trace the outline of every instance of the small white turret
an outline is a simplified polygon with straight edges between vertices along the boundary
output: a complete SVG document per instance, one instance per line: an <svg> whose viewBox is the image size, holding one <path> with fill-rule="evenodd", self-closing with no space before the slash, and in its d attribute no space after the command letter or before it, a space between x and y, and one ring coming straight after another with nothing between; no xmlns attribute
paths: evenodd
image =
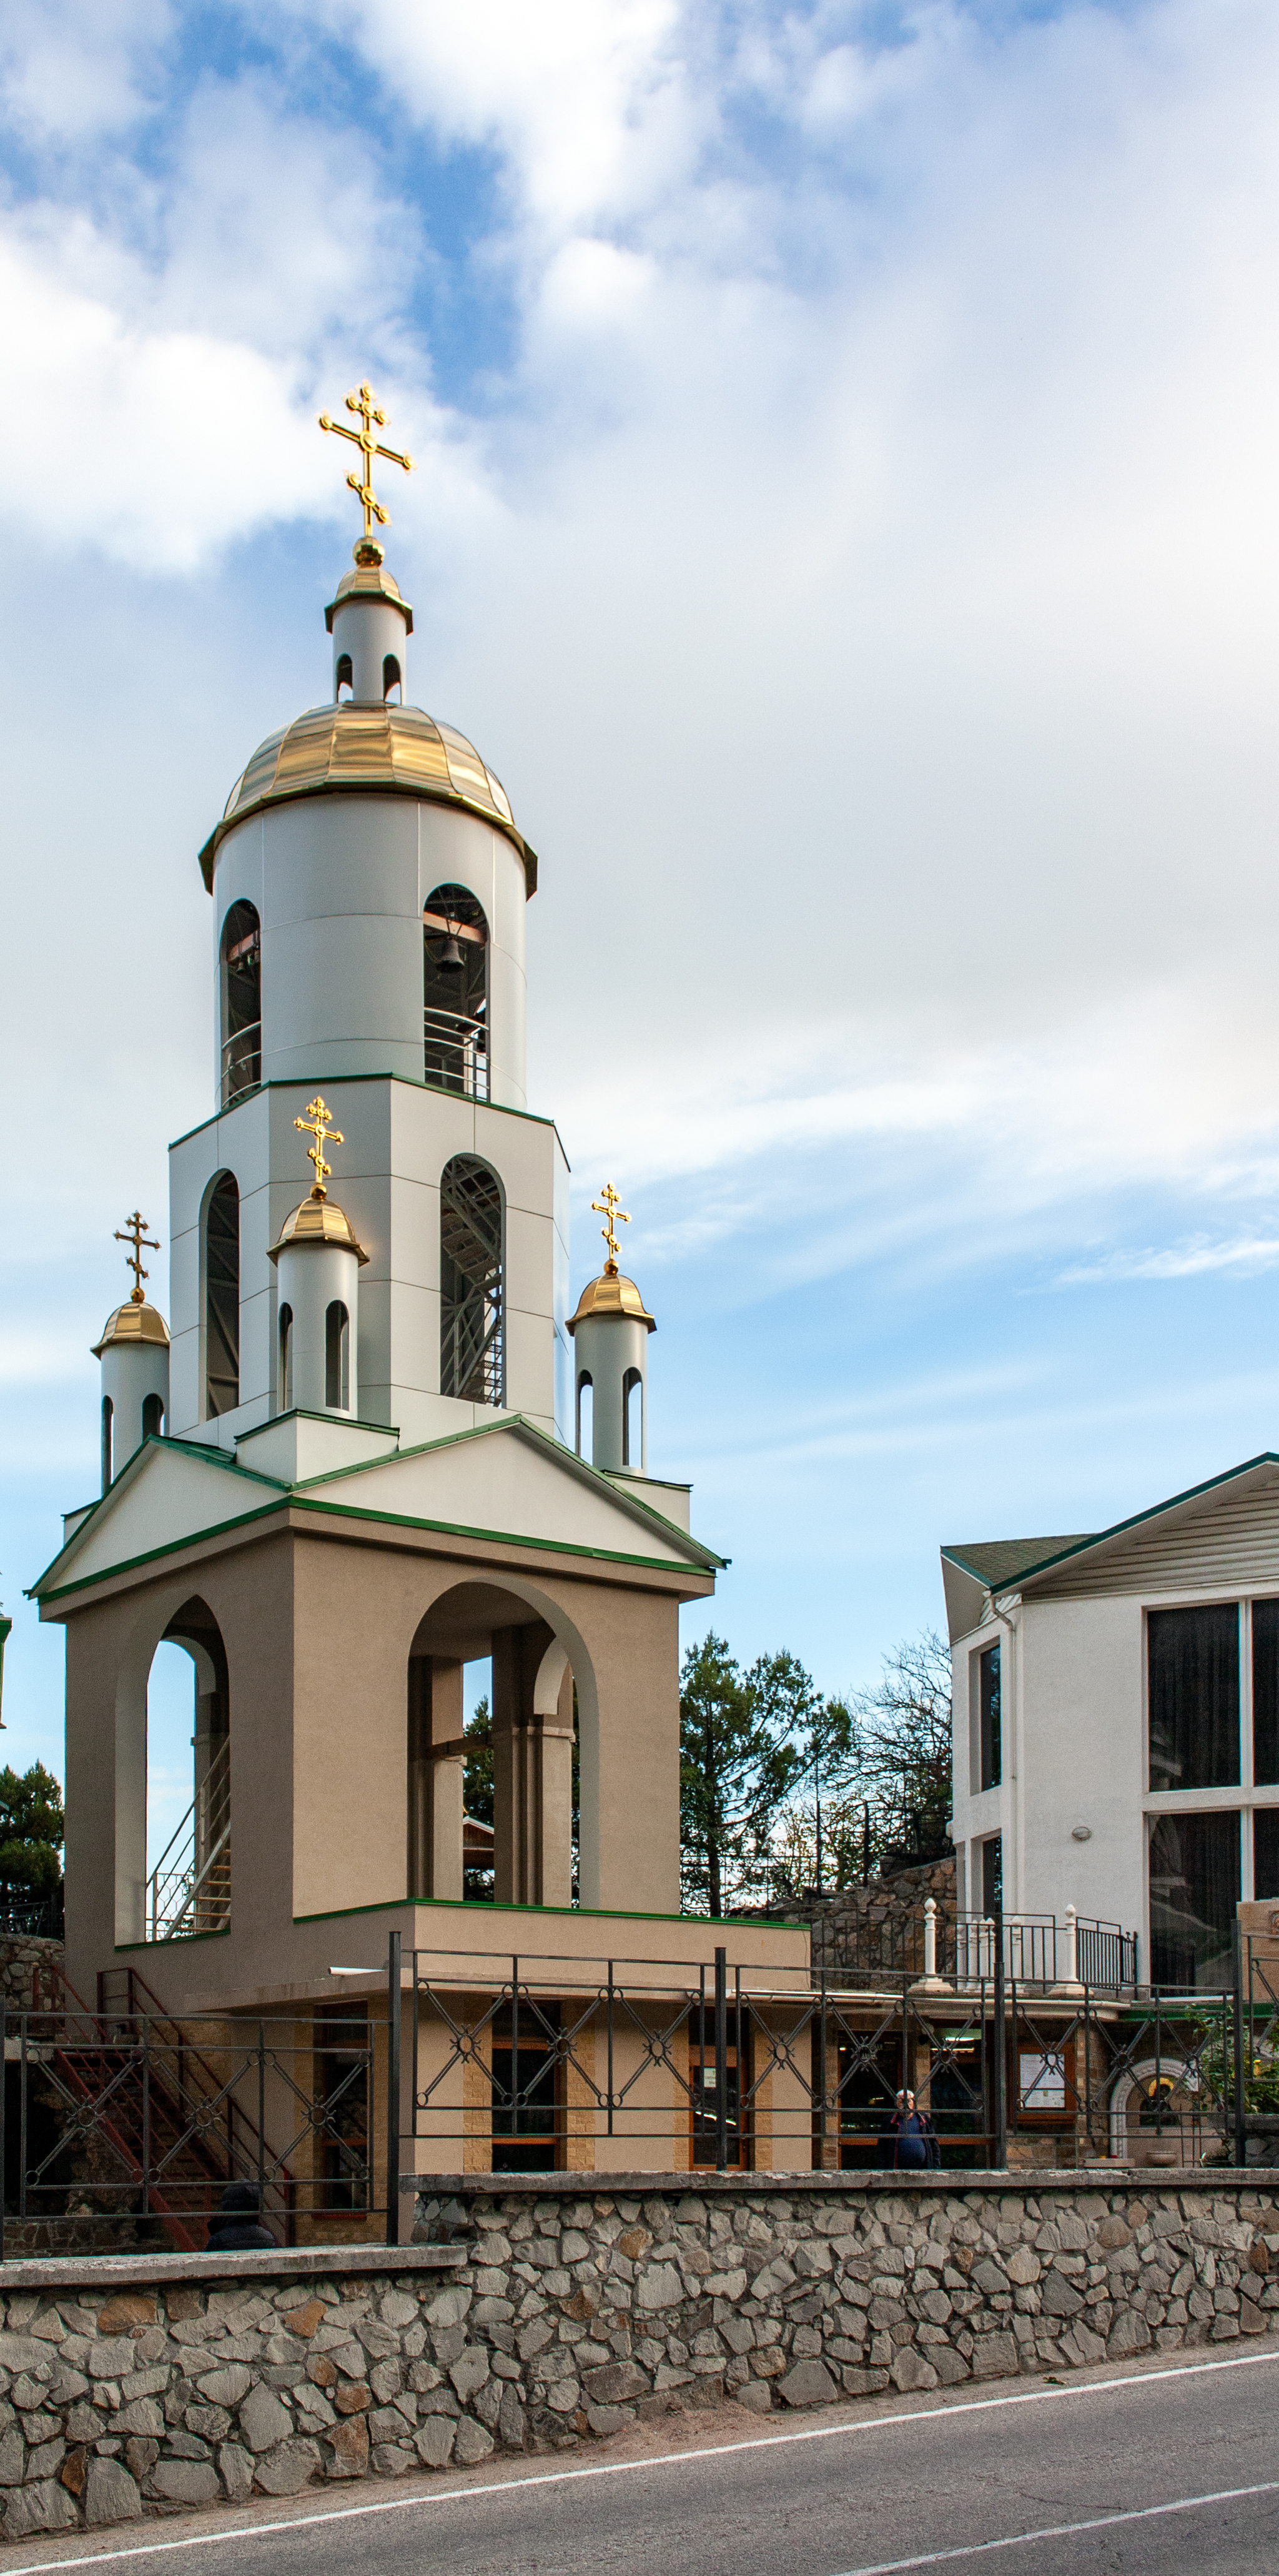
<svg viewBox="0 0 1279 2576"><path fill-rule="evenodd" d="M341 1208L328 1199L325 1183L331 1169L323 1155L327 1142L342 1143L341 1132L331 1128L328 1107L318 1096L294 1126L312 1131L316 1140L309 1153L318 1175L310 1195L290 1213L268 1255L278 1274L276 1412L328 1412L358 1417L358 1272L368 1259Z"/></svg>
<svg viewBox="0 0 1279 2576"><path fill-rule="evenodd" d="M575 1444L578 1456L583 1453L584 1397L590 1395L591 1463L601 1471L647 1474L647 1342L656 1327L634 1282L619 1273L614 1223L629 1221L610 1182L593 1208L607 1217L602 1232L610 1253L603 1272L586 1286L567 1328L575 1341Z"/></svg>
<svg viewBox="0 0 1279 2576"><path fill-rule="evenodd" d="M163 1316L145 1298L141 1282L150 1274L141 1266L140 1249L160 1246L145 1235L145 1222L136 1210L123 1231L117 1229L115 1239L132 1246L127 1257L136 1277L130 1299L109 1316L93 1353L101 1362L101 1489L104 1494L121 1468L149 1436L163 1433L169 1400L169 1332Z"/></svg>
<svg viewBox="0 0 1279 2576"><path fill-rule="evenodd" d="M384 569L382 546L369 538L355 546L356 569L344 575L326 612L326 625L333 638L333 699L339 703L346 695L357 702L382 704L398 695L399 703L407 703L406 640L413 630L413 609L401 596L395 579Z"/></svg>

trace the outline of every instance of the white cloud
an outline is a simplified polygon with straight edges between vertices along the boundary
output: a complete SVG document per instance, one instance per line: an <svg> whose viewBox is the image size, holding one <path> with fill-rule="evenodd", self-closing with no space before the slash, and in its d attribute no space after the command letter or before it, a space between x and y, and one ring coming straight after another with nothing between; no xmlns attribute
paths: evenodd
<svg viewBox="0 0 1279 2576"><path fill-rule="evenodd" d="M346 508L340 472L312 417L372 361L350 335L363 328L388 355L388 407L423 468L393 499L397 563L419 604L416 693L479 737L544 855L543 890L531 915L538 1096L554 1104L577 1152L647 1177L722 1176L710 1227L731 1230L819 1154L849 1205L874 1146L931 1152L948 1224L980 1181L1006 1212L1154 1179L1238 1204L1273 1184L1279 1063L1267 961L1279 936L1269 701L1279 641L1271 426L1279 397L1267 312L1279 245L1279 180L1271 153L1279 26L1254 0L1163 0L1123 16L1084 7L995 32L955 5L916 8L900 45L872 44L864 11L681 12L668 0L554 0L542 11L367 0L357 12L268 10L257 29L303 61L317 28L354 38L387 84L387 118L494 154L503 213L479 256L505 265L516 307L514 355L474 420L440 399L412 301L428 222L381 179L374 131L321 126L261 74L201 82L174 121L168 162L110 190L73 173L5 221L0 272L27 407L0 427L0 491L59 547L179 575L250 533ZM105 20L119 97L161 61L161 19ZM583 1052L582 996L608 987L610 1050ZM303 603L276 597L263 615L291 668ZM33 494L26 416L40 423Z"/></svg>
<svg viewBox="0 0 1279 2576"><path fill-rule="evenodd" d="M1273 1268L1279 1261L1279 1238L1247 1234L1224 1241L1201 1237L1167 1247L1105 1252L1092 1262L1084 1260L1065 1267L1059 1275L1059 1285L1100 1284L1154 1280L1178 1280L1226 1271L1249 1274Z"/></svg>
<svg viewBox="0 0 1279 2576"><path fill-rule="evenodd" d="M553 239L606 211L619 216L652 202L688 165L693 135L712 109L707 96L695 103L684 75L681 20L674 0L553 0L533 11L516 0L473 0L463 13L444 0L358 0L355 9L332 2L328 22L356 40L386 80L398 112L413 115L448 139L490 146L498 152L518 214Z"/></svg>
<svg viewBox="0 0 1279 2576"><path fill-rule="evenodd" d="M168 0L95 0L92 8L76 5L76 0L25 0L25 5L9 5L0 24L0 106L8 119L29 141L79 144L129 125L155 103L160 83L162 50L173 29L176 15Z"/></svg>

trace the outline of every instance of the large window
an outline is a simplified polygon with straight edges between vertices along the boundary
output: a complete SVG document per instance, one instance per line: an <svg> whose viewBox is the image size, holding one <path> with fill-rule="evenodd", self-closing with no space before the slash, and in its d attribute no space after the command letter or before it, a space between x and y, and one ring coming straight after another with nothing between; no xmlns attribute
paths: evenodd
<svg viewBox="0 0 1279 2576"><path fill-rule="evenodd" d="M503 1211L500 1185L490 1168L474 1156L456 1156L446 1167L441 1178L441 1393L497 1408L504 1403L503 1256Z"/></svg>
<svg viewBox="0 0 1279 2576"><path fill-rule="evenodd" d="M424 908L424 1080L429 1083L477 1099L489 1098L488 1008L488 924L479 900L461 885L447 884L434 889Z"/></svg>
<svg viewBox="0 0 1279 2576"><path fill-rule="evenodd" d="M1002 1776L1001 1667L1001 1646L995 1642L980 1654L978 1672L980 1738L980 1788L984 1790L1001 1785Z"/></svg>
<svg viewBox="0 0 1279 2576"><path fill-rule="evenodd" d="M233 1175L224 1172L218 1179L208 1200L205 1223L206 1383L205 1417L211 1420L236 1408L239 1403L239 1296L240 1264L238 1187Z"/></svg>
<svg viewBox="0 0 1279 2576"><path fill-rule="evenodd" d="M227 1106L261 1081L261 938L259 917L254 905L241 900L230 907L223 926L220 955L222 1066L222 1105Z"/></svg>
<svg viewBox="0 0 1279 2576"><path fill-rule="evenodd" d="M1238 1604L1228 1603L1199 1608L1153 1611L1148 1614L1149 1784L1151 1791L1172 1791L1240 1783L1240 1673Z"/></svg>
<svg viewBox="0 0 1279 2576"><path fill-rule="evenodd" d="M1253 1777L1256 1784L1279 1785L1279 1599L1255 1599L1252 1604Z"/></svg>
<svg viewBox="0 0 1279 2576"><path fill-rule="evenodd" d="M1254 1850L1254 1897L1258 1902L1279 1899L1279 1808L1267 1807L1255 1810L1253 1818Z"/></svg>
<svg viewBox="0 0 1279 2576"><path fill-rule="evenodd" d="M1192 1990L1199 1988L1221 1989L1232 1981L1233 1927L1240 1890L1240 1812L1162 1814L1152 1820L1150 1842L1151 1977L1154 1983Z"/></svg>

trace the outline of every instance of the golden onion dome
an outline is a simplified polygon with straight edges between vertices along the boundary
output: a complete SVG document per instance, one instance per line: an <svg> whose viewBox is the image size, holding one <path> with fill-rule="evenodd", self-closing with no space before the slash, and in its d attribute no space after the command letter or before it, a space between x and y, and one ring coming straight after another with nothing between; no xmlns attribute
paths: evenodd
<svg viewBox="0 0 1279 2576"><path fill-rule="evenodd" d="M98 1344L92 1346L94 1356L100 1357L109 1346L140 1345L168 1348L170 1339L167 1325L158 1310L144 1300L131 1298L108 1317Z"/></svg>
<svg viewBox="0 0 1279 2576"><path fill-rule="evenodd" d="M642 1322L650 1332L657 1330L655 1321L645 1310L640 1292L634 1283L607 1265L605 1271L584 1288L574 1315L568 1320L567 1329L571 1335L579 1323L593 1317L622 1317Z"/></svg>
<svg viewBox="0 0 1279 2576"><path fill-rule="evenodd" d="M269 1249L268 1258L275 1262L283 1250L291 1246L307 1244L330 1245L352 1252L361 1266L367 1264L369 1257L356 1238L345 1212L331 1200L313 1190L310 1195L292 1211L283 1224L277 1242Z"/></svg>
<svg viewBox="0 0 1279 2576"><path fill-rule="evenodd" d="M264 740L231 790L223 816L199 854L206 889L211 891L213 866L221 839L239 822L276 804L318 794L364 790L408 795L462 809L494 823L515 846L524 864L528 895L536 890L537 858L517 828L503 787L465 736L414 707L348 700L311 710ZM362 574L348 575L339 590L360 585Z"/></svg>

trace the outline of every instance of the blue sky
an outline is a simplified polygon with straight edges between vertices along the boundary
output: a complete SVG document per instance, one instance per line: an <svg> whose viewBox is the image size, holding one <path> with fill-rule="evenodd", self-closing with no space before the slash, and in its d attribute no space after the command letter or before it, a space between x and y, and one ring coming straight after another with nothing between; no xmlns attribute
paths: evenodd
<svg viewBox="0 0 1279 2576"><path fill-rule="evenodd" d="M8 1219L0 1252L0 1597L17 1619L6 1672L7 1756L60 1765L61 1640L21 1600L95 1476L95 1337L124 1284L111 1231L138 1204L165 1230L164 1146L210 1106L209 918L194 856L255 741L326 691L322 608L350 547L347 495L313 416L367 371L420 465L391 500L390 561L417 610L409 694L477 739L543 860L530 920L532 1096L558 1120L578 1185L575 1279L597 1266L591 1199L611 1174L633 1214L626 1252L653 1310L653 1468L694 1479L697 1527L733 1561L712 1616L744 1655L788 1644L835 1690L873 1680L882 1652L940 1614L940 1541L1098 1526L1279 1441L1279 1153L1276 492L1279 20L1247 0L1129 0L1129 6L763 5L667 0L389 0L196 11L171 0L11 0L0 34L0 305L7 318L0 479L9 606L0 1007Z"/></svg>

